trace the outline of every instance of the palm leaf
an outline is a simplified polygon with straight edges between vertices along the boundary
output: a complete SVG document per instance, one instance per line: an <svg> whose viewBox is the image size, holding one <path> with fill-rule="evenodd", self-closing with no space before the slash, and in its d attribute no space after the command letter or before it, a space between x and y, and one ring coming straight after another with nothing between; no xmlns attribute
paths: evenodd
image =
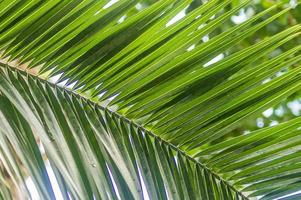
<svg viewBox="0 0 301 200"><path fill-rule="evenodd" d="M301 89L300 75L301 45L297 42L301 32L301 26L297 24L275 34L246 45L245 41L278 18L290 11L291 7L282 3L263 10L241 24L229 23L232 16L242 9L250 5L250 0L241 2L212 0L205 3L198 1L137 1L133 0L113 1L78 0L66 1L20 1L2 0L0 4L0 48L2 52L0 66L0 123L1 143L0 147L1 175L0 179L1 197L9 199L14 198L13 187L22 192L23 197L32 195L26 183L28 176L32 179L41 199L58 199L49 171L51 167L60 188L60 193L64 199L182 199L253 199L299 198L295 193L300 189L300 117L296 118L272 127L268 127L242 135L231 135L231 131L247 120L278 104ZM211 61L219 55L223 55L223 59L216 62ZM276 76L279 71L284 72L281 76ZM203 38L210 35L209 42ZM224 23L229 26L222 30ZM184 16L180 20L179 13ZM293 47L287 48L293 42Z"/></svg>

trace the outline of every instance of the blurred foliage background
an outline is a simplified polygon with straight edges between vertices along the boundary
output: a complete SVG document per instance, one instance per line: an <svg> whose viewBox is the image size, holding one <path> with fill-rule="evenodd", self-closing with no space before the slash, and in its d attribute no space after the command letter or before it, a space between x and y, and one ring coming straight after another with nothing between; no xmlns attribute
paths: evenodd
<svg viewBox="0 0 301 200"><path fill-rule="evenodd" d="M262 128L264 127L277 125L279 123L287 121L301 115L301 87L300 91L294 94L288 98L283 100L280 104L272 107L264 112L260 115L248 120L238 128L233 131L233 134L244 134L250 131ZM283 8L289 6L293 6L295 9L291 10L264 28L251 38L250 39L243 41L247 44L252 43L257 40L260 40L266 36L273 35L287 28L297 24L301 24L301 5L297 5L297 1L281 0L255 0L252 6L240 12L240 16L241 15L246 18L249 17L262 10L272 6L278 3L284 3ZM301 36L293 41L271 53L271 57L280 53L285 49L289 49L297 43L301 44ZM286 71L282 72L282 71L270 77L271 80L273 77L282 75ZM240 0L234 0L232 4L236 4L240 2ZM270 59L268 57L264 59ZM300 62L298 65L300 66Z"/></svg>
<svg viewBox="0 0 301 200"><path fill-rule="evenodd" d="M219 59L221 59L232 53L244 48L261 40L268 36L271 36L279 32L297 24L301 24L301 8L300 1L296 0L254 0L249 6L241 10L226 23L220 29L208 36L208 38L213 37L221 32L225 31L236 24L240 24L261 11L277 4L281 4L276 12L281 10L290 6L294 8L256 33L235 46L235 48L227 50ZM299 91L288 98L283 100L279 105L273 106L261 114L245 121L238 127L225 137L231 137L235 135L247 134L248 132L270 126L273 126L289 120L301 115L301 87ZM274 51L268 56L253 63L255 65L273 57L285 50L290 49L298 43L301 44L301 36L291 42L284 45ZM188 9L187 7L186 12L190 12L196 7L207 1L205 0L195 0L193 4ZM275 77L280 76L289 70L288 68L275 74L271 75L271 77L264 81L269 81ZM242 2L242 0L232 0L232 7ZM220 139L214 142L219 142L224 139ZM292 67L300 66L300 63ZM261 19L265 21L265 18Z"/></svg>

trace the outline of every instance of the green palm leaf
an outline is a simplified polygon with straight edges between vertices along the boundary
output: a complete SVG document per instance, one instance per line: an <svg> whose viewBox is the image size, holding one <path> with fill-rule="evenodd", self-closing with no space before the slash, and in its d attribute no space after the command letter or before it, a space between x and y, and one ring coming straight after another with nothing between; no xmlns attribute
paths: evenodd
<svg viewBox="0 0 301 200"><path fill-rule="evenodd" d="M276 4L257 13L244 22L237 24L231 22L231 18L243 9L252 5L252 1L211 0L207 2L169 0L165 1L135 0L108 1L104 0L40 1L1 0L0 5L0 47L1 51L0 70L0 194L3 199L12 199L19 195L25 198L33 195L26 181L31 177L40 199L54 199L58 197L49 169L51 169L59 186L62 199L232 199L298 199L300 189L301 157L300 116L274 126L252 131L247 134L233 135L232 131L248 120L283 101L300 90L301 26L296 23L277 33L246 42L264 28L291 11L291 7L284 3ZM219 56L223 57L219 60L214 60Z"/></svg>

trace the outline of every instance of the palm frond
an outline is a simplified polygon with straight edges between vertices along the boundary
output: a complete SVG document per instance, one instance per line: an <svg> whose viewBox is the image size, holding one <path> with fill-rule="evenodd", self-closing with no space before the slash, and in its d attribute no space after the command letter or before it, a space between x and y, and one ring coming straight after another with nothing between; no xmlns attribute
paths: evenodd
<svg viewBox="0 0 301 200"><path fill-rule="evenodd" d="M170 0L164 1L138 1L132 0L112 1L78 0L66 1L20 1L2 0L0 5L0 48L2 52L0 71L0 130L1 134L0 159L12 180L19 189L28 195L26 180L27 173L32 177L41 199L55 199L55 194L47 169L48 164L53 169L64 199L143 199L146 195L153 199L247 199L251 198L272 199L284 197L298 191L300 187L300 117L281 124L237 136L230 135L232 130L248 119L259 114L300 90L301 83L300 76L301 45L296 41L300 38L301 26L297 24L271 36L267 36L247 45L242 43L260 30L292 9L282 2L262 11L240 24L232 24L230 18L243 8L248 7L251 1L243 1L237 4L232 1L211 0L206 3ZM8 192L5 178L1 178L1 195L12 198ZM40 151L38 139L45 149L45 155ZM212 60L222 54L222 59L216 62ZM224 23L228 25L226 30L220 30ZM179 19L178 13L183 13L183 18ZM293 48L284 48L293 43ZM210 40L203 39L209 35Z"/></svg>
<svg viewBox="0 0 301 200"><path fill-rule="evenodd" d="M35 130L44 130L39 135L44 145L47 156L64 179L67 184L65 194L71 194L75 198L83 198L87 197L103 199L110 198L117 199L118 194L123 199L143 199L141 180L145 182L147 190L152 199L167 199L167 195L173 199L182 199L188 197L194 199L200 196L215 198L231 196L237 199L245 199L240 193L236 198L238 192L200 163L195 160L173 146L161 140L151 133L118 115L89 102L61 89L39 81L32 77L24 78L21 74L5 70L1 75L1 90L3 94L1 102L3 116L1 123L7 125L2 132L8 139L18 132L4 130L18 128L14 126L31 126ZM24 151L37 146L35 142L30 146L18 145L24 148L17 157L25 156L24 160L32 161L31 154ZM41 188L45 188L49 177L45 176L42 182L37 182ZM19 118L23 119L30 117L29 123L22 122L17 124ZM19 117L9 117L4 115L10 111ZM51 198L51 192L42 193L44 198ZM35 139L32 134L26 138ZM21 140L13 138L11 142ZM3 121L11 118L11 122ZM45 168L42 161L41 169ZM211 184L218 188L211 188ZM112 187L115 182L116 188ZM36 166L33 162L29 164Z"/></svg>

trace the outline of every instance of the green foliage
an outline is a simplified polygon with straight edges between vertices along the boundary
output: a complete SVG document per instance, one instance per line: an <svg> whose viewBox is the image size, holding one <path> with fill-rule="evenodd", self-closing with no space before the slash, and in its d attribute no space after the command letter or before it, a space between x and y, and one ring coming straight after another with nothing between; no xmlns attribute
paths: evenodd
<svg viewBox="0 0 301 200"><path fill-rule="evenodd" d="M301 77L300 5L293 9L287 2L214 0L206 1L148 1L124 0L115 2L90 0L82 1L50 1L28 0L20 1L2 0L0 5L0 48L2 52L0 68L0 159L3 170L0 178L1 196L12 199L12 184L25 196L29 196L25 179L31 177L42 199L55 199L55 194L46 166L50 165L60 186L64 199L143 199L146 195L153 199L252 199L299 198L294 193L300 189L300 117L291 117L276 119L271 114L267 120L274 119L281 123L271 127L265 127L259 130L250 124L266 110L286 103L299 96ZM244 20L235 20L239 13L247 15ZM41 151L41 144L46 152Z"/></svg>

